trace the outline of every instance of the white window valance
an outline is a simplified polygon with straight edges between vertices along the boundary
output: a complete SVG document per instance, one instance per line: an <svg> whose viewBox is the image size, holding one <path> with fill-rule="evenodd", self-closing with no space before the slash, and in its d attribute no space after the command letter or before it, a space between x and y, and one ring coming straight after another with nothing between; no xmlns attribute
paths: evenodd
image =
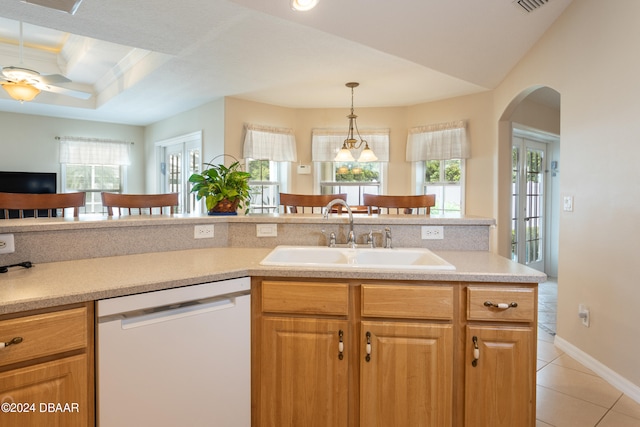
<svg viewBox="0 0 640 427"><path fill-rule="evenodd" d="M346 130L318 129L312 129L312 161L317 162L332 162L343 144L346 137ZM368 144L377 157L379 162L389 162L389 147L390 133L387 128L382 130L368 130L360 131L360 135ZM364 146L357 149L352 150L353 158L358 158Z"/></svg>
<svg viewBox="0 0 640 427"><path fill-rule="evenodd" d="M71 164L123 165L130 165L130 142L106 139L102 139L78 137L58 137L59 144L60 163Z"/></svg>
<svg viewBox="0 0 640 427"><path fill-rule="evenodd" d="M447 123L443 123L417 127L409 129L406 150L406 160L410 162L432 160L464 159L470 157L470 145L467 135L467 128L466 121L461 120Z"/></svg>
<svg viewBox="0 0 640 427"><path fill-rule="evenodd" d="M293 129L272 127L252 124L245 124L245 135L243 151L243 157L259 160L284 161L289 161L293 162L297 161L297 153L295 135Z"/></svg>

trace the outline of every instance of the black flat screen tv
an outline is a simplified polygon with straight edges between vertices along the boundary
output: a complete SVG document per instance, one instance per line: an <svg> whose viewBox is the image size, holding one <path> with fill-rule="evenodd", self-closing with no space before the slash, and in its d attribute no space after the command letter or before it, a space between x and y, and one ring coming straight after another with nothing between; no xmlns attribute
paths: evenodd
<svg viewBox="0 0 640 427"><path fill-rule="evenodd" d="M33 193L38 194L53 193L57 193L57 178L56 173L38 172L14 172L0 171L0 192L17 193ZM18 218L18 211L9 211L9 218ZM47 211L38 212L38 216L47 216ZM33 212L25 211L24 216L33 216ZM4 211L0 209L0 219L4 219ZM55 215L54 211L51 215Z"/></svg>

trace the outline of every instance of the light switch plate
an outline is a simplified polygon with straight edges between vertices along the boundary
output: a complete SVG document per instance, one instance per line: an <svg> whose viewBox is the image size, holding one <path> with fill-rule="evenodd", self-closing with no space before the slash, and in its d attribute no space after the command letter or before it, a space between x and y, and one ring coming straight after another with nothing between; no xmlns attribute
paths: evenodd
<svg viewBox="0 0 640 427"><path fill-rule="evenodd" d="M572 212L573 210L573 196L564 196L563 201L563 210L567 212Z"/></svg>
<svg viewBox="0 0 640 427"><path fill-rule="evenodd" d="M11 253L15 252L14 234L1 234L0 237L0 254Z"/></svg>

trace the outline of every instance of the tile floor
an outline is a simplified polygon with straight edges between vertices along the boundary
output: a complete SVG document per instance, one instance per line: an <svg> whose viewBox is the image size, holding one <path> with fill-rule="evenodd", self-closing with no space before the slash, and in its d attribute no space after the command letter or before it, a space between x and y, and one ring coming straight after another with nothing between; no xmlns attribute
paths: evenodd
<svg viewBox="0 0 640 427"><path fill-rule="evenodd" d="M640 405L614 388L594 373L565 354L554 346L553 341L556 328L557 282L552 278L539 286L538 365L537 378L537 419L536 427L640 427Z"/></svg>

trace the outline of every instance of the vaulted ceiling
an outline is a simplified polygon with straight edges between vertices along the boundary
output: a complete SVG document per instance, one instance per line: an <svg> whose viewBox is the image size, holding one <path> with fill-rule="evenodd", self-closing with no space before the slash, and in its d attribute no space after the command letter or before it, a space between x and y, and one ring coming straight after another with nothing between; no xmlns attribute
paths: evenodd
<svg viewBox="0 0 640 427"><path fill-rule="evenodd" d="M140 125L146 125L226 96L297 108L348 108L351 92L343 85L349 81L360 81L355 98L356 107L405 106L494 89L573 0L539 0L542 6L528 13L515 0L400 0L395 2L378 0L321 0L316 8L307 13L292 11L289 0L192 0L179 2L164 0L83 0L74 15L17 0L7 0L0 11L0 65L29 68L44 74L62 74L73 81L62 86L92 93L88 101L44 91L32 102L16 102L0 89L0 111L4 111ZM19 53L19 21L23 21L23 63Z"/></svg>

